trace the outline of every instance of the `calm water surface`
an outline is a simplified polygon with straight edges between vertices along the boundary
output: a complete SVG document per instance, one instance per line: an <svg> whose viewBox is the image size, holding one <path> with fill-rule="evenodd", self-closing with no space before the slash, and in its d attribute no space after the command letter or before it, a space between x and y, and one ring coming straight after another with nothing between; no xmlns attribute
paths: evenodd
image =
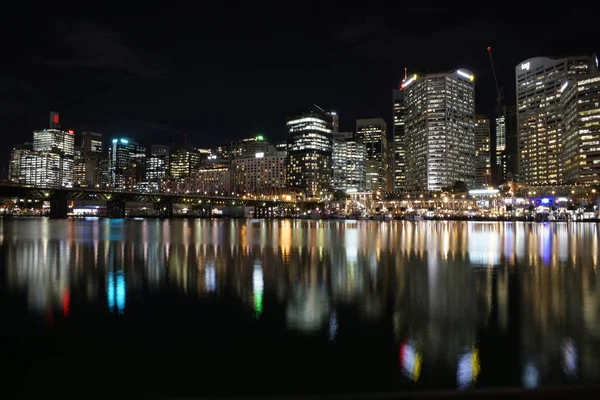
<svg viewBox="0 0 600 400"><path fill-rule="evenodd" d="M208 220L30 220L0 220L0 268L1 356L9 369L1 377L4 392L26 394L31 392L93 394L133 393L142 396L164 396L305 393L446 389L600 383L600 349L599 224L532 224L528 223Z"/></svg>

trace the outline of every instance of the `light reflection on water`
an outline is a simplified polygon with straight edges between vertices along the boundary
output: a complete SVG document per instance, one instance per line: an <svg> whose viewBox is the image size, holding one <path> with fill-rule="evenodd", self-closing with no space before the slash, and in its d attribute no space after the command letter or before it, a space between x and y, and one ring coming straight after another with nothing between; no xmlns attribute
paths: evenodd
<svg viewBox="0 0 600 400"><path fill-rule="evenodd" d="M141 303L169 291L185 296L234 299L257 321L272 319L286 326L287 332L325 339L332 346L344 346L344 339L367 348L383 334L389 335L391 365L421 387L451 386L465 388L481 384L534 386L562 382L600 382L600 290L598 286L598 227L594 224L562 224L434 222L178 220L108 221L57 221L43 219L0 222L2 285L15 300L22 296L30 316L44 318L53 313L69 319L72 308L85 309L101 304L116 318L126 318L138 312ZM507 366L501 374L493 366L495 362ZM130 308L130 302L138 302L137 308Z"/></svg>

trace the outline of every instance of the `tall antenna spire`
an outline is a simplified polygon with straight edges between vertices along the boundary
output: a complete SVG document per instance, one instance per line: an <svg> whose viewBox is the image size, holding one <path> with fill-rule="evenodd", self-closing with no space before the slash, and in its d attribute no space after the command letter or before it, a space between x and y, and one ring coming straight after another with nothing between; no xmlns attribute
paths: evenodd
<svg viewBox="0 0 600 400"><path fill-rule="evenodd" d="M187 133L184 133L184 141L186 148L188 144L187 139Z"/></svg>
<svg viewBox="0 0 600 400"><path fill-rule="evenodd" d="M407 67L405 67L404 70L404 80L407 80Z"/></svg>

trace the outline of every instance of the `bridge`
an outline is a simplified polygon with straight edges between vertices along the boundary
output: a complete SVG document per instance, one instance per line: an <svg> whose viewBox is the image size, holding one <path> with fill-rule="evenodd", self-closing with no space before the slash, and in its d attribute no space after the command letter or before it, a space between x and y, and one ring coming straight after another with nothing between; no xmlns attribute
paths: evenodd
<svg viewBox="0 0 600 400"><path fill-rule="evenodd" d="M289 213L294 211L298 205L296 201L258 199L252 198L243 198L231 196L210 196L191 193L155 193L123 191L115 191L103 189L81 188L44 188L27 185L9 184L0 184L0 198L14 198L49 201L50 205L50 217L57 218L67 218L69 202L76 201L106 202L106 216L112 218L125 218L126 203L130 202L143 203L152 203L159 216L169 218L173 216L173 204L179 204L186 205L186 207L200 210L200 216L211 217L213 208L217 206L226 207L254 207L254 217L265 217L269 215L269 211L275 208L284 210Z"/></svg>

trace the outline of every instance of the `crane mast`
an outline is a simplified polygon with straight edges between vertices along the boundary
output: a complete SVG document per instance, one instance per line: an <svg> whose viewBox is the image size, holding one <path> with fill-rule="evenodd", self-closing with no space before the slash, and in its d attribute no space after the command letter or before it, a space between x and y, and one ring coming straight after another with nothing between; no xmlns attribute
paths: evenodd
<svg viewBox="0 0 600 400"><path fill-rule="evenodd" d="M503 116L504 112L504 99L502 89L499 84L497 77L494 60L493 59L491 48L489 45L487 48L491 65L492 70L495 84L496 92L496 116L499 117Z"/></svg>

